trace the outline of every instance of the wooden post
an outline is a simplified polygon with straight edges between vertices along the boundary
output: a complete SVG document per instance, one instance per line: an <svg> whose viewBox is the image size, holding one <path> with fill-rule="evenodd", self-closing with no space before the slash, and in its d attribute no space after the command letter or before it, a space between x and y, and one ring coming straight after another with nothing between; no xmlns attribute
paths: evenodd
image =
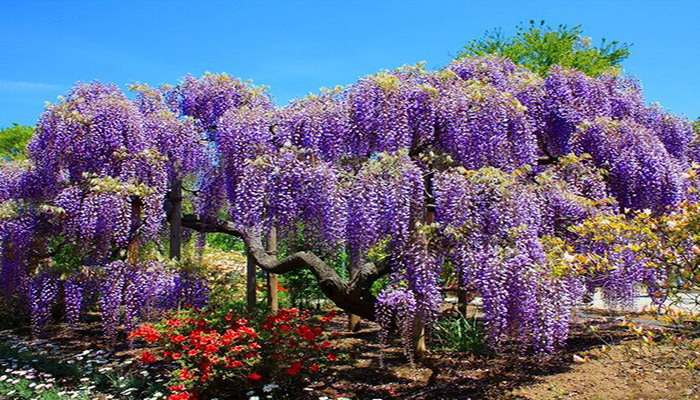
<svg viewBox="0 0 700 400"><path fill-rule="evenodd" d="M413 329L413 333L414 355L418 360L427 354L427 348L425 336L425 316L421 313L417 313L414 320ZM426 179L426 185L429 195L428 199L429 203L426 205L424 213L424 222L427 226L434 222L435 212L435 206L429 202L432 200L432 179L429 175ZM423 237L424 245L428 246L427 238Z"/></svg>
<svg viewBox="0 0 700 400"><path fill-rule="evenodd" d="M172 259L181 259L182 223L182 181L178 179L173 179L171 186L170 198L172 207L169 220L170 226L170 238L169 257Z"/></svg>
<svg viewBox="0 0 700 400"><path fill-rule="evenodd" d="M252 311L255 309L256 301L256 266L254 260L247 250L246 280L246 303L248 311Z"/></svg>
<svg viewBox="0 0 700 400"><path fill-rule="evenodd" d="M127 246L127 262L133 265L138 262L138 254L139 250L138 235L135 234ZM132 229L136 229L138 223L140 218L141 210L141 203L139 198L135 197L132 200Z"/></svg>
<svg viewBox="0 0 700 400"><path fill-rule="evenodd" d="M278 292L278 275L271 273L267 273L267 278L268 308L270 313L277 313L279 309ZM267 247L267 252L276 256L277 252L277 232L275 227L272 227L268 236Z"/></svg>
<svg viewBox="0 0 700 400"><path fill-rule="evenodd" d="M458 288L457 298L458 312L462 315L460 316L466 317L467 311L467 306L468 302L467 291L463 284L462 279L463 281L463 276L461 272L458 275L458 283L457 290Z"/></svg>
<svg viewBox="0 0 700 400"><path fill-rule="evenodd" d="M357 315L351 313L347 313L348 317L348 328L350 332L358 332L360 329L361 317ZM354 280L359 271L359 265L360 263L359 260L352 261L351 259L350 272L349 270L350 277L350 281Z"/></svg>

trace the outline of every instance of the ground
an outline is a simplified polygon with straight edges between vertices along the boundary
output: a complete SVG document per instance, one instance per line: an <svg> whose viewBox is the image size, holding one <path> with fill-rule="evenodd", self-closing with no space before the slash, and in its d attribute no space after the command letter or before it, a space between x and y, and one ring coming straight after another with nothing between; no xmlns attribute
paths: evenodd
<svg viewBox="0 0 700 400"><path fill-rule="evenodd" d="M277 390L274 399L336 399L342 397L356 399L690 399L700 399L700 373L684 367L679 361L700 355L679 353L697 351L686 348L676 348L677 353L667 355L663 346L648 348L615 321L591 318L576 325L566 348L546 360L533 356L505 356L461 354L437 349L411 367L396 343L382 351L385 366L380 366L377 325L365 323L363 329L356 333L346 332L347 320L343 314L332 320L332 330L340 333L339 345L341 353L351 357L351 361L338 361L322 374L293 387L283 387ZM45 399L64 398L104 399L111 398L163 398L165 378L160 371L151 367L145 368L133 360L139 350L123 347L114 352L102 339L96 324L85 324L75 329L53 326L44 340L29 341L24 331L5 331L0 334L0 393L8 393L7 388L13 385L26 394L40 385L59 397L44 396ZM574 362L574 356L592 354L603 345L611 345L611 350L586 362ZM598 333L591 333L587 328L592 322L600 327ZM254 394L263 399L267 393L259 389Z"/></svg>

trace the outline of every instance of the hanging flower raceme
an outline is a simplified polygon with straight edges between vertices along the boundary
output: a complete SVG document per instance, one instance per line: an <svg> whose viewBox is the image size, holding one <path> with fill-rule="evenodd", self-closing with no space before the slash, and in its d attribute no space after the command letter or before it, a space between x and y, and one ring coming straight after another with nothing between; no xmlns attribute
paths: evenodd
<svg viewBox="0 0 700 400"><path fill-rule="evenodd" d="M180 107L182 114L196 119L201 128L210 132L217 127L218 121L227 111L245 106L252 108L272 108L271 102L264 92L264 88L253 87L224 73L220 74L207 73L199 79L189 75L183 78L183 82L178 87L176 92L180 99Z"/></svg>
<svg viewBox="0 0 700 400"><path fill-rule="evenodd" d="M407 150L420 144L427 144L432 141L435 121L431 94L435 94L436 90L425 83L427 73L419 66L418 68L406 67L390 72L384 72L366 77L347 89L346 100L350 111L352 126L352 135L348 138L352 153L358 157L367 157L374 153Z"/></svg>
<svg viewBox="0 0 700 400"><path fill-rule="evenodd" d="M549 352L567 337L570 306L574 304L580 291L575 281L561 282L546 265L546 257L539 236L543 222L541 203L531 188L519 181L518 175L508 175L493 169L459 173L447 171L436 178L436 220L440 225L449 249L447 255L459 273L462 285L477 291L482 297L484 313L492 345L498 347L511 340ZM552 287L560 288L555 292Z"/></svg>
<svg viewBox="0 0 700 400"><path fill-rule="evenodd" d="M160 316L162 312L184 306L199 308L206 306L208 302L208 289L204 281L185 272L170 271L161 263L151 262L133 265L118 261L106 265L102 273L95 278L99 281L98 294L104 329L107 336L115 337L118 328L123 322L128 331L133 329L138 322L151 320Z"/></svg>
<svg viewBox="0 0 700 400"><path fill-rule="evenodd" d="M279 123L273 127L273 140L279 145L288 142L297 147L312 150L326 161L337 161L354 155L351 146L353 132L350 117L350 109L341 88L328 90L318 95L312 95L293 102L279 111Z"/></svg>
<svg viewBox="0 0 700 400"><path fill-rule="evenodd" d="M600 118L590 123L582 124L571 140L573 150L579 155L585 153L590 154L596 165L609 171L608 181L611 191L621 207L640 210L647 209L661 211L680 202L685 196L685 184L679 162L669 154L665 147L652 131L631 121L620 122L605 118Z"/></svg>
<svg viewBox="0 0 700 400"><path fill-rule="evenodd" d="M417 164L404 153L392 153L381 153L363 167L348 183L348 216L347 237L352 265L357 266L363 261L367 251L373 247L388 244L388 248L379 248L378 250L399 255L408 242L413 223L421 221L424 201L424 183L422 174Z"/></svg>
<svg viewBox="0 0 700 400"><path fill-rule="evenodd" d="M346 209L345 200L339 183L340 179L338 172L328 164L316 158L311 152L291 147L283 147L278 151L256 159L246 161L245 169L233 198L231 199L233 220L244 227L268 229L274 224L283 230L292 229L297 222L304 222L309 243L329 247L333 247L343 242L345 234Z"/></svg>
<svg viewBox="0 0 700 400"><path fill-rule="evenodd" d="M535 124L518 98L490 84L474 78L467 81L453 75L448 75L440 80L439 88L440 94L436 110L438 129L437 144L439 149L453 158L458 164L470 169L476 169L487 166L493 166L507 171L511 171L523 165L533 164L539 152L535 132Z"/></svg>

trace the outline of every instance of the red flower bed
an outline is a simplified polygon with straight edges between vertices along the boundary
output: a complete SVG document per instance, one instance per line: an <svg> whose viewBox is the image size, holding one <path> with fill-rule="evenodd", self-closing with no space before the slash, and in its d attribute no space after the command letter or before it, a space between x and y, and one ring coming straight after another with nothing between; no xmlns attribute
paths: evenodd
<svg viewBox="0 0 700 400"><path fill-rule="evenodd" d="M333 316L334 312L321 318L289 308L267 317L248 319L229 313L222 318L214 314L189 310L174 315L157 324L143 324L130 335L131 339L141 339L160 348L157 352L144 352L140 360L147 364L159 361L175 363L180 366L173 373L170 400L198 398L200 392L212 386L249 384L254 385L270 381L281 382L298 379L308 373L318 371L326 360L334 361L336 357L332 350L332 344L325 339L323 327Z"/></svg>

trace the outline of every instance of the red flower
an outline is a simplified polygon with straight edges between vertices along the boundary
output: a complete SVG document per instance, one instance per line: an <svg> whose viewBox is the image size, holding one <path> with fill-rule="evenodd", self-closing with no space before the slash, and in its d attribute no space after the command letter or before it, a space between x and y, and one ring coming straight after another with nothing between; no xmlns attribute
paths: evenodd
<svg viewBox="0 0 700 400"><path fill-rule="evenodd" d="M302 364L301 361L296 361L293 365L288 368L287 367L286 373L293 376L297 375L300 372Z"/></svg>
<svg viewBox="0 0 700 400"><path fill-rule="evenodd" d="M160 336L159 332L155 330L153 326L149 324L141 324L139 328L130 334L128 338L133 339L139 337L143 338L147 343L152 343L159 340Z"/></svg>
<svg viewBox="0 0 700 400"><path fill-rule="evenodd" d="M183 385L175 385L169 387L169 390L175 392L185 391L186 389L187 388Z"/></svg>
<svg viewBox="0 0 700 400"><path fill-rule="evenodd" d="M178 334L177 335L173 335L170 337L170 341L173 343L178 344L182 343L186 338L185 336Z"/></svg>
<svg viewBox="0 0 700 400"><path fill-rule="evenodd" d="M232 348L231 346L231 351L235 352L233 353L238 353L242 351L243 349L243 347L241 346L233 346Z"/></svg>
<svg viewBox="0 0 700 400"><path fill-rule="evenodd" d="M141 361L145 364L149 364L155 361L156 361L156 357L152 354L147 351L144 351L141 356Z"/></svg>
<svg viewBox="0 0 700 400"><path fill-rule="evenodd" d="M174 394L167 397L167 400L189 400L194 398L187 392L181 392L183 393Z"/></svg>
<svg viewBox="0 0 700 400"><path fill-rule="evenodd" d="M184 381L192 379L195 377L194 374L190 372L188 368L181 368L179 372L179 379Z"/></svg>
<svg viewBox="0 0 700 400"><path fill-rule="evenodd" d="M171 319L166 321L166 325L168 326L175 327L179 327L182 325L182 321L178 319Z"/></svg>
<svg viewBox="0 0 700 400"><path fill-rule="evenodd" d="M319 365L315 364L313 365L311 365L310 370L315 372L319 370Z"/></svg>
<svg viewBox="0 0 700 400"><path fill-rule="evenodd" d="M333 353L331 353L327 355L327 358L331 361L336 361L337 358L335 354Z"/></svg>
<svg viewBox="0 0 700 400"><path fill-rule="evenodd" d="M255 381L255 380L259 380L263 377L261 375L253 373L251 373L248 375L249 379Z"/></svg>

